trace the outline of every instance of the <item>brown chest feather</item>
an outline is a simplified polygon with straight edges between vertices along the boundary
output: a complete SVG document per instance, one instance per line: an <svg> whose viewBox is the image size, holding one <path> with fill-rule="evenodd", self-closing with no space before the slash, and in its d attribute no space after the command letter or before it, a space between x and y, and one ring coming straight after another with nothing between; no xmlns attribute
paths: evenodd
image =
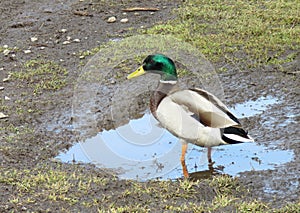
<svg viewBox="0 0 300 213"><path fill-rule="evenodd" d="M159 83L159 84L157 88L153 93L150 100L150 110L154 117L157 119L156 111L160 103L166 96L174 91L176 87L176 84L164 83Z"/></svg>

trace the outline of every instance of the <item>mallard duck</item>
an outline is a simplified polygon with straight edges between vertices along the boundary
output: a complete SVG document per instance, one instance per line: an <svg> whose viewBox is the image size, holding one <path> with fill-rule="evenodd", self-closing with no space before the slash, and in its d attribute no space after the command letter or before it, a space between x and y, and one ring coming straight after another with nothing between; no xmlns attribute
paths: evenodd
<svg viewBox="0 0 300 213"><path fill-rule="evenodd" d="M208 148L208 163L212 165L211 154L211 147L220 145L241 143L244 142L253 142L253 140L242 127L240 122L219 99L212 94L202 89L197 88L180 90L177 84L178 78L175 64L173 60L162 54L156 54L147 56L140 67L135 71L126 77L129 79L148 73L155 73L161 76L159 83L150 100L150 110L154 117L159 121L160 125L166 129L181 140L182 144L182 148L181 161L184 177L189 177L185 162L185 154L189 143Z"/></svg>

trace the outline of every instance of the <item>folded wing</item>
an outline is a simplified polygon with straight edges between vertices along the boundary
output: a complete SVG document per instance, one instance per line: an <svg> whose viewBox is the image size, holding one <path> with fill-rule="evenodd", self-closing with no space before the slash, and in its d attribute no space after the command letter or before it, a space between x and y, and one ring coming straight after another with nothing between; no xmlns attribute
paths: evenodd
<svg viewBox="0 0 300 213"><path fill-rule="evenodd" d="M218 98L211 94L203 90L199 89L192 89L186 90L178 91L168 96L171 100L184 108L189 111L191 116L192 116L199 121L205 126L216 128L224 128L232 126L240 127L240 123L238 120Z"/></svg>

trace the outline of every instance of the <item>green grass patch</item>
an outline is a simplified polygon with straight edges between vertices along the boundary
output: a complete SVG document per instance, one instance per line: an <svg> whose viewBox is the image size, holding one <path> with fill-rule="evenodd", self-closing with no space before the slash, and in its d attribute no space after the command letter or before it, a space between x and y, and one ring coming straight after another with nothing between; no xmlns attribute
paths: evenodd
<svg viewBox="0 0 300 213"><path fill-rule="evenodd" d="M26 82L28 86L33 88L34 95L40 93L46 90L58 90L66 85L66 78L68 73L66 69L51 61L33 59L26 62L22 71L12 73L13 78L21 80L22 82Z"/></svg>
<svg viewBox="0 0 300 213"><path fill-rule="evenodd" d="M287 51L293 51L297 52L300 46L300 10L297 1L238 1L228 0L224 1L193 0L182 3L182 6L174 11L177 15L177 19L171 20L164 24L156 25L149 29L145 29L142 33L153 34L171 34L198 47L201 52L207 56L210 60L217 61L227 55L236 54L234 60L241 61L246 59L255 65L266 64L270 63L275 64L281 64L293 58L293 53L284 59L283 56L288 55Z"/></svg>
<svg viewBox="0 0 300 213"><path fill-rule="evenodd" d="M31 211L30 206L34 206L42 201L45 205L49 203L59 211L66 209L97 212L148 212L159 211L182 212L222 212L226 211L235 212L299 212L299 204L289 204L280 209L273 209L267 204L247 197L247 190L240 184L236 178L232 178L226 175L221 176L217 176L210 180L198 181L183 180L173 181L158 181L138 182L129 180L123 181L99 171L92 171L81 166L75 165L66 165L55 163L56 164L38 165L34 168L28 169L0 168L0 183L3 187L12 188L13 190L7 201L7 205L13 207L27 206Z"/></svg>

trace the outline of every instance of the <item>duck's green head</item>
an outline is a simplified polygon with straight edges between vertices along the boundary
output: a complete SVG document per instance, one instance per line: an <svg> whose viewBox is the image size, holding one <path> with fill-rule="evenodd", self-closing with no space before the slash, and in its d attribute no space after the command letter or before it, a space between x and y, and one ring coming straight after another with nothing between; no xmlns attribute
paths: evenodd
<svg viewBox="0 0 300 213"><path fill-rule="evenodd" d="M127 76L128 79L130 79L144 74L149 72L150 73L156 73L161 75L161 80L164 81L177 81L177 75L176 68L174 63L171 59L164 55L160 54L154 54L156 55L151 55L147 56L143 62L143 65L140 67L134 72Z"/></svg>

